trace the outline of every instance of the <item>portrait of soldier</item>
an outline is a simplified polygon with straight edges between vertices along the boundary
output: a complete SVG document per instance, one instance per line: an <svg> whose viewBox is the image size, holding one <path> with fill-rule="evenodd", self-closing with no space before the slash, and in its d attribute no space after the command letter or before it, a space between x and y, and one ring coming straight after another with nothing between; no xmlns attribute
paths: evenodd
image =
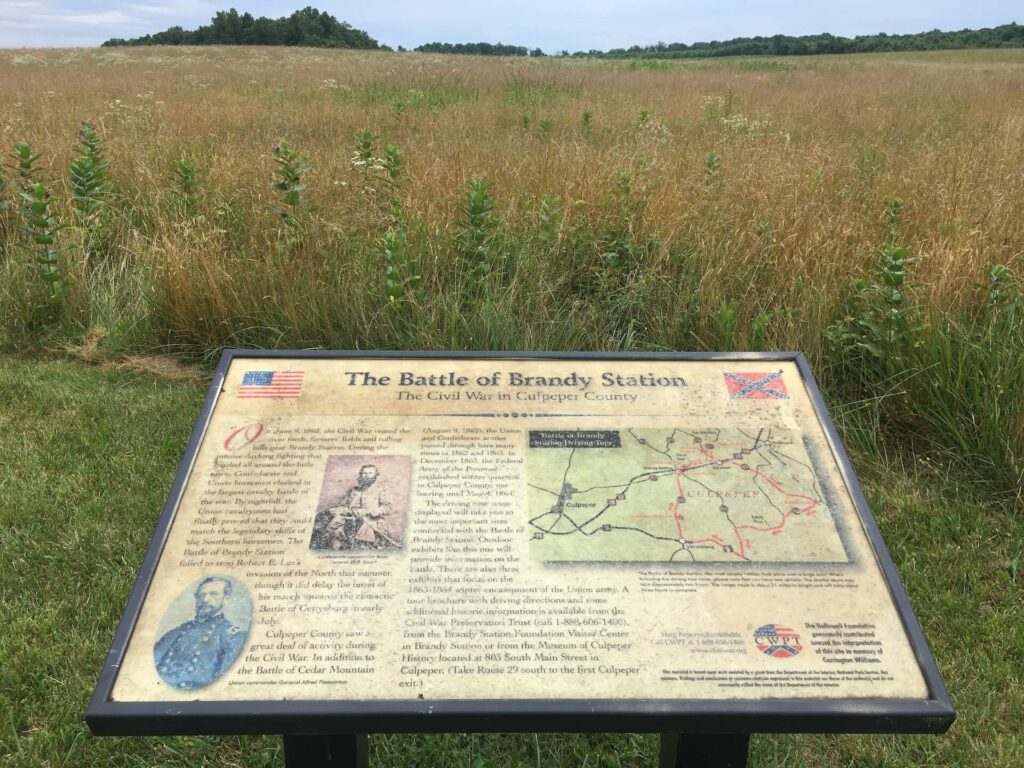
<svg viewBox="0 0 1024 768"><path fill-rule="evenodd" d="M195 617L166 632L154 645L154 660L158 674L164 681L178 689L196 689L208 685L220 677L236 659L242 649L248 633L248 628L236 625L224 616L224 609L232 598L233 586L232 580L223 576L211 576L202 580L194 591Z"/></svg>
<svg viewBox="0 0 1024 768"><path fill-rule="evenodd" d="M355 485L350 487L337 502L319 511L315 518L309 549L316 550L395 549L402 547L402 525L392 503L385 498L386 490L378 483L380 472L375 464L365 464L360 467Z"/></svg>

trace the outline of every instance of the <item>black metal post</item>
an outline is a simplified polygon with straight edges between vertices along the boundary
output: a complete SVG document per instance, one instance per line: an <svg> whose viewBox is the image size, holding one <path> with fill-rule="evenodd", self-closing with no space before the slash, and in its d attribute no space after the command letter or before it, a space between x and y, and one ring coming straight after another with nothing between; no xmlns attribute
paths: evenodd
<svg viewBox="0 0 1024 768"><path fill-rule="evenodd" d="M660 768L746 768L750 734L697 734L661 733Z"/></svg>
<svg viewBox="0 0 1024 768"><path fill-rule="evenodd" d="M368 742L366 734L342 734L340 735L283 735L285 762L286 768L368 768Z"/></svg>

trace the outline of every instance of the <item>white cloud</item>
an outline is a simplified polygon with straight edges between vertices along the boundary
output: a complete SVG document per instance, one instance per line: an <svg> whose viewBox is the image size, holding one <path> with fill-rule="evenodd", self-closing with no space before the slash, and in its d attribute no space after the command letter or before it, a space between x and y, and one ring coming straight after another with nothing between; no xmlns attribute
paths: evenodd
<svg viewBox="0 0 1024 768"><path fill-rule="evenodd" d="M203 19L202 23L208 22L216 9L240 5L236 2L217 2L217 0L176 0L172 2L165 2L161 0L150 0L150 2L128 3L123 6L126 10L140 14L154 16L171 16L188 26L192 19Z"/></svg>
<svg viewBox="0 0 1024 768"><path fill-rule="evenodd" d="M133 11L146 14L173 16L181 15L183 10L181 4L167 5L137 4L129 4L127 7Z"/></svg>
<svg viewBox="0 0 1024 768"><path fill-rule="evenodd" d="M103 25L133 23L135 20L118 11L105 11L100 13L77 15L60 15L53 17L59 21L75 24L92 25Z"/></svg>

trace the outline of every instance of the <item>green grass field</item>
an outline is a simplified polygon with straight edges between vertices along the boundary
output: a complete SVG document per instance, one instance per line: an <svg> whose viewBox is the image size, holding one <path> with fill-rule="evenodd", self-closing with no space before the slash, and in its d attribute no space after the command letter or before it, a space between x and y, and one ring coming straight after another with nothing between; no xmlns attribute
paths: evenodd
<svg viewBox="0 0 1024 768"><path fill-rule="evenodd" d="M279 738L94 738L82 721L91 691L207 387L201 376L172 378L66 360L43 361L0 357L0 587L0 767L7 768L50 766L280 766L283 762ZM993 500L985 485L932 459L905 450L896 456L853 448L854 463L959 712L959 719L944 736L754 736L750 766L976 766L1016 768L1024 763L1024 520L1012 497ZM650 766L656 764L657 742L653 735L455 735L435 736L373 736L370 741L372 765L482 768L486 766ZM848 409L838 409L851 446L859 444Z"/></svg>

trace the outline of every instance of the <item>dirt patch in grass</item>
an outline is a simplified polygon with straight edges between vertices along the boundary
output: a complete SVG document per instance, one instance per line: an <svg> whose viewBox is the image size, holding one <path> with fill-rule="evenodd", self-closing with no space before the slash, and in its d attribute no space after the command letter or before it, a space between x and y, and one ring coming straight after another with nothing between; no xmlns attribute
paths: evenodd
<svg viewBox="0 0 1024 768"><path fill-rule="evenodd" d="M109 365L114 368L152 375L169 380L186 381L198 381L208 378L208 374L198 367L185 364L179 360L169 356L155 355L132 355Z"/></svg>
<svg viewBox="0 0 1024 768"><path fill-rule="evenodd" d="M78 361L110 368L155 376L162 379L178 381L201 381L209 376L200 368L183 362L173 356L141 354L114 357L102 349L102 341L107 335L107 330L101 326L93 325L86 333L80 343L63 345L57 357L65 355Z"/></svg>

